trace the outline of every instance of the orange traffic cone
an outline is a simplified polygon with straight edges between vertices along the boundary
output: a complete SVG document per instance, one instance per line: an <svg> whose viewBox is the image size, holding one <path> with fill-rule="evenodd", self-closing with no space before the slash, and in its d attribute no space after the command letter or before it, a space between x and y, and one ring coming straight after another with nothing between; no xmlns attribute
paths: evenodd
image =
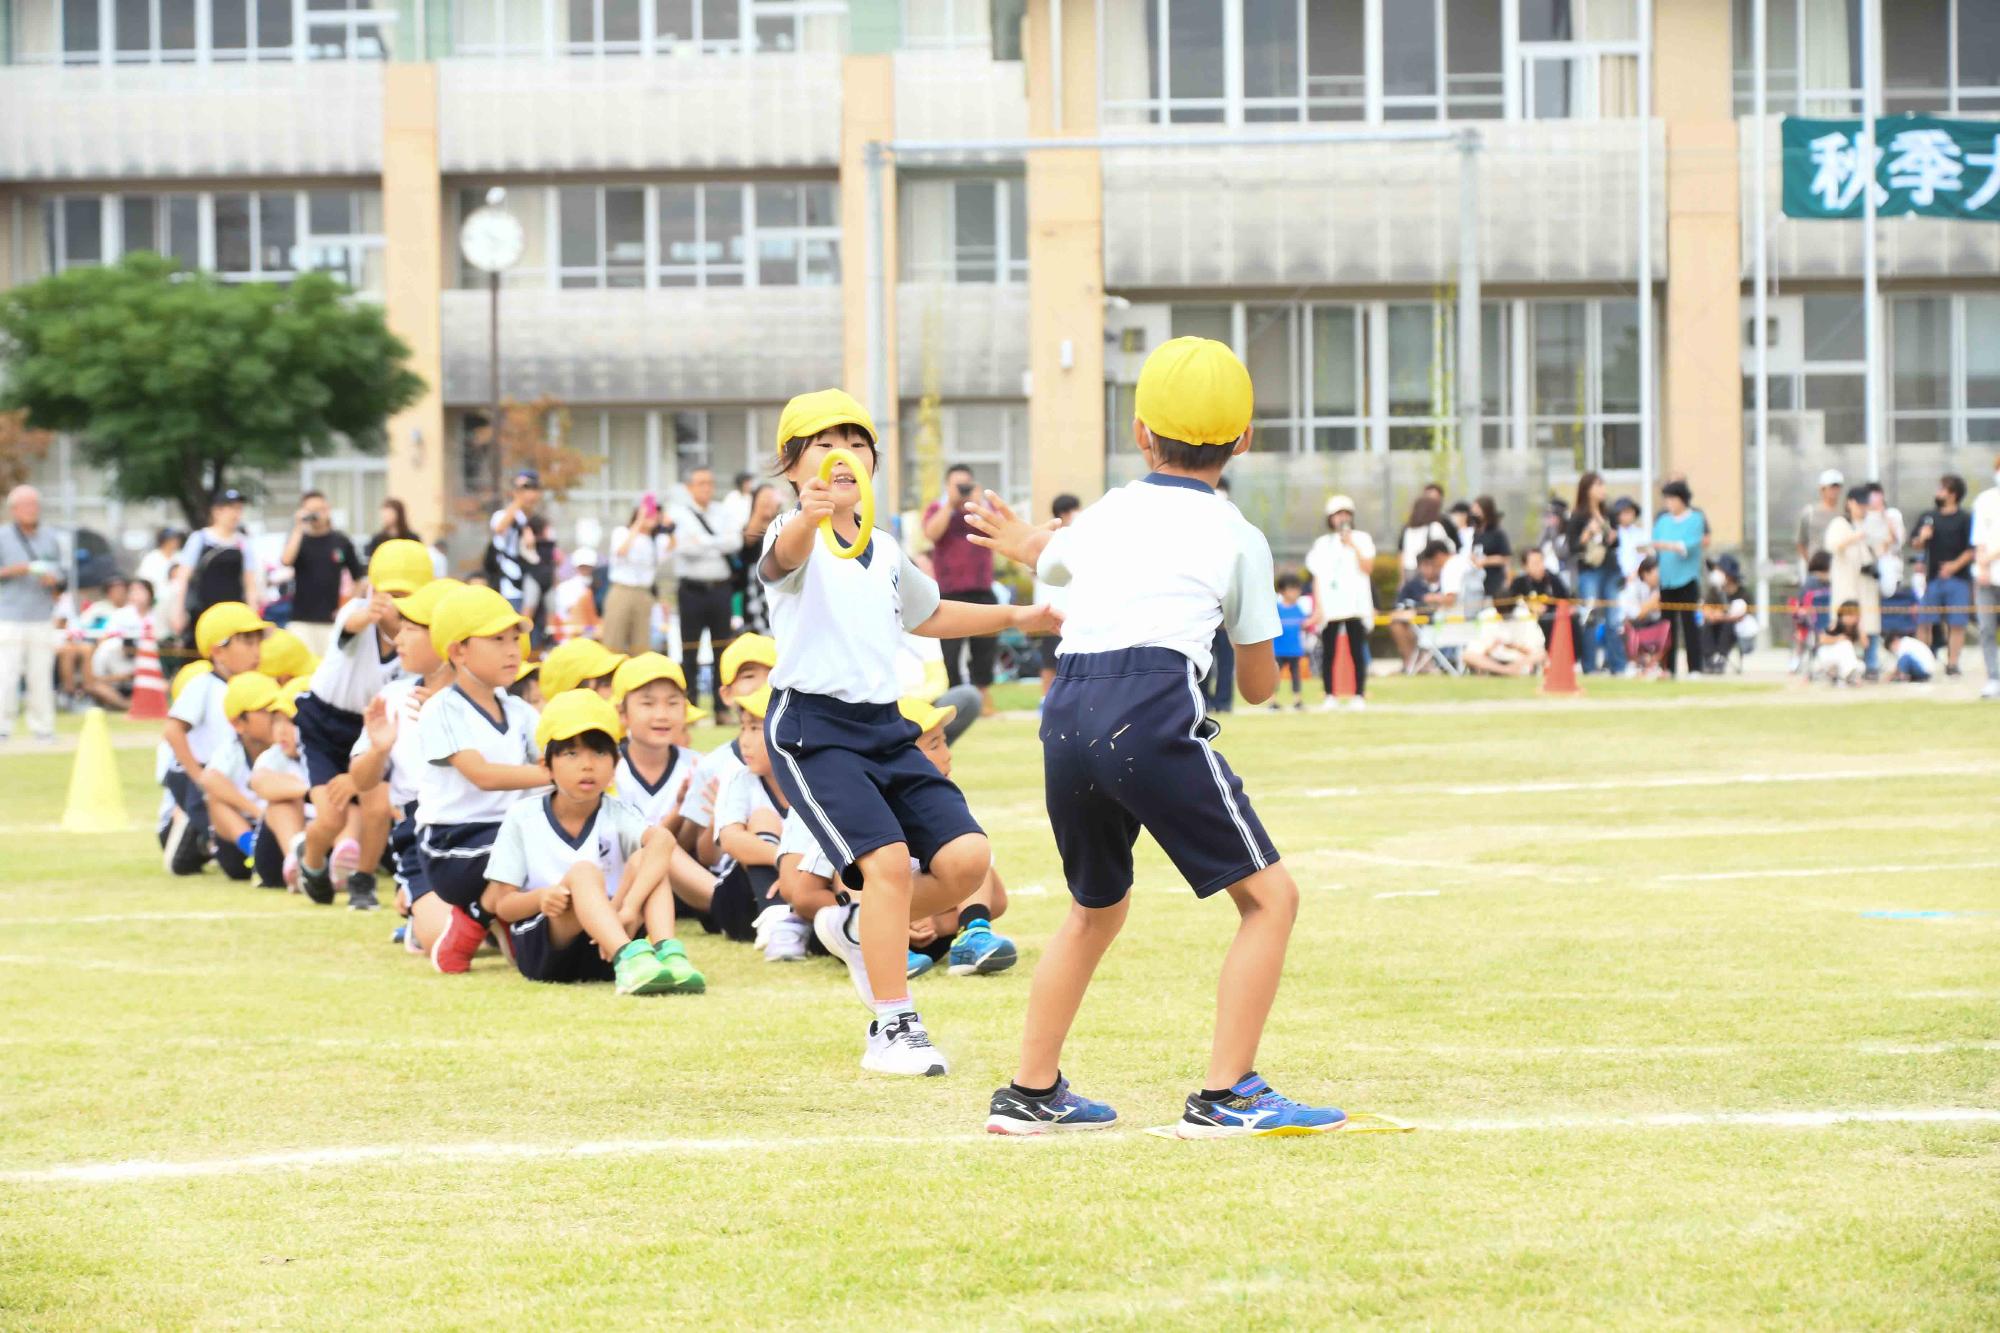
<svg viewBox="0 0 2000 1333"><path fill-rule="evenodd" d="M150 635L141 639L136 655L130 708L125 716L134 720L163 720L168 716L169 698L155 640Z"/></svg>
<svg viewBox="0 0 2000 1333"><path fill-rule="evenodd" d="M1348 633L1341 632L1336 637L1333 677L1333 691L1335 699L1342 700L1353 698L1357 692L1357 687L1353 657Z"/></svg>
<svg viewBox="0 0 2000 1333"><path fill-rule="evenodd" d="M1573 620L1569 602L1557 602L1556 615L1542 686L1542 693L1581 695L1581 690L1577 678L1573 638Z"/></svg>

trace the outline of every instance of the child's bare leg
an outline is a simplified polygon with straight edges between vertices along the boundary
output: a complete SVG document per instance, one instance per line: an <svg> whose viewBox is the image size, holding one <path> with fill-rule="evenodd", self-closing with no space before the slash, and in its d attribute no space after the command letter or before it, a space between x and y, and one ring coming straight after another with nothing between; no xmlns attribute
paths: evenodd
<svg viewBox="0 0 2000 1333"><path fill-rule="evenodd" d="M1227 889L1240 914L1239 929L1227 953L1220 975L1216 1031L1205 1088L1230 1087L1255 1068L1257 1048L1281 978L1289 936L1298 911L1298 890L1284 865L1272 864Z"/></svg>
<svg viewBox="0 0 2000 1333"><path fill-rule="evenodd" d="M656 946L675 937L677 929L674 895L671 891L656 890L645 895L641 908L646 937Z"/></svg>
<svg viewBox="0 0 2000 1333"><path fill-rule="evenodd" d="M360 846L359 870L373 875L381 863L394 819L389 797L388 783L379 784L359 796L357 840Z"/></svg>
<svg viewBox="0 0 2000 1333"><path fill-rule="evenodd" d="M452 907L434 892L416 899L411 907L410 926L415 934L417 942L426 952L449 927L452 920Z"/></svg>
<svg viewBox="0 0 2000 1333"><path fill-rule="evenodd" d="M244 833L251 831L251 827L246 818L233 807L225 805L220 801L211 799L207 802L211 826L218 841L234 844Z"/></svg>
<svg viewBox="0 0 2000 1333"><path fill-rule="evenodd" d="M264 822L278 842L279 846L288 849L292 841L306 826L303 802L295 800L272 801L267 805L264 815Z"/></svg>
<svg viewBox="0 0 2000 1333"><path fill-rule="evenodd" d="M315 810L314 818L307 828L307 839L301 863L317 872L326 869L332 848L340 838L347 822L349 806L341 805L336 808L336 803L329 799L327 786L323 785L312 790L311 795Z"/></svg>
<svg viewBox="0 0 2000 1333"><path fill-rule="evenodd" d="M1015 1081L1024 1088L1045 1088L1054 1084L1058 1076L1061 1050L1098 962L1124 925L1129 909L1130 895L1109 907L1093 908L1073 903L1070 911L1049 940L1033 977L1023 1037L1021 1063Z"/></svg>
<svg viewBox="0 0 2000 1333"><path fill-rule="evenodd" d="M607 894L601 869L592 862L578 862L566 873L562 882L570 891L570 915L598 946L601 954L608 960L631 943L632 937L620 922ZM558 923L552 918L551 928Z"/></svg>
<svg viewBox="0 0 2000 1333"><path fill-rule="evenodd" d="M668 871L668 881L673 893L697 911L706 911L712 901L714 890L714 877L691 855L676 846L672 851Z"/></svg>
<svg viewBox="0 0 2000 1333"><path fill-rule="evenodd" d="M932 858L927 874L918 877L911 905L911 919L951 911L974 900L982 890L994 866L990 844L984 834L964 834L938 850Z"/></svg>
<svg viewBox="0 0 2000 1333"><path fill-rule="evenodd" d="M908 928L916 914L912 902L913 888L907 843L897 842L870 851L857 860L865 886L859 910L857 934L867 975L875 992L876 1004L908 1001L908 988L906 983Z"/></svg>
<svg viewBox="0 0 2000 1333"><path fill-rule="evenodd" d="M780 860L779 892L795 914L808 922L814 921L821 912L837 905L837 899L832 889L830 880L825 877L807 874L801 871L802 859L795 854Z"/></svg>

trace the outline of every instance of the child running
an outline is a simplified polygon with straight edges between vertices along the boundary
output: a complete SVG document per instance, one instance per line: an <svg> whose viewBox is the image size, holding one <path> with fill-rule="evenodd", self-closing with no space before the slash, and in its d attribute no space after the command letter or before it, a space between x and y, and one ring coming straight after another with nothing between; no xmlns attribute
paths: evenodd
<svg viewBox="0 0 2000 1333"><path fill-rule="evenodd" d="M1241 916L1221 972L1216 1030L1206 1080L1186 1101L1177 1132L1187 1138L1314 1133L1337 1128L1346 1115L1282 1098L1255 1070L1257 1047L1278 986L1299 894L1227 762L1209 744L1219 729L1205 717L1200 686L1219 624L1236 647L1237 684L1252 705L1269 700L1277 685L1272 557L1263 536L1215 493L1226 463L1250 448L1253 390L1249 374L1227 345L1185 336L1165 342L1148 357L1136 387L1134 436L1149 475L1111 492L1061 532L1020 521L992 492L967 506L976 541L1036 569L1043 581L1070 589L1056 680L1045 701L1042 724L1047 808L1074 904L1047 947L1032 984L1018 1075L990 1099L988 1131L1022 1135L1109 1126L1119 1119L1111 1106L1075 1094L1060 1071L1060 1052L1097 964L1125 922L1133 878L1132 848L1140 829L1150 832L1200 899L1226 891Z"/></svg>
<svg viewBox="0 0 2000 1333"><path fill-rule="evenodd" d="M765 733L780 786L850 887L863 887L857 930L832 929L845 913L822 913L814 925L823 943L854 938L871 984L873 1011L861 1066L874 1072L942 1076L948 1068L911 1003L905 972L910 922L967 901L989 873L992 849L958 789L915 747L920 730L899 712L897 664L903 630L942 639L994 634L1011 626L1029 634L1052 632L1061 622L1047 607L989 607L941 600L937 586L885 531L860 530L860 484L872 477L877 460L874 425L867 411L844 391L830 389L794 397L782 412L777 433L779 471L797 490L800 506L772 521L756 571L766 588L778 654ZM823 522L844 545L869 540L859 558L841 559L820 539ZM835 448L851 452L863 475L841 462L822 480L821 468ZM912 857L933 877L920 891L913 884Z"/></svg>

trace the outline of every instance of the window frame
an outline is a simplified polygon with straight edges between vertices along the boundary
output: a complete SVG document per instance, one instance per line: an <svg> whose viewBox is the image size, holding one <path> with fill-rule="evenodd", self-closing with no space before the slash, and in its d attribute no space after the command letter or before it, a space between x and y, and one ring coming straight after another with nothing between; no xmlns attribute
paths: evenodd
<svg viewBox="0 0 2000 1333"><path fill-rule="evenodd" d="M14 54L14 63L77 66L280 63L335 61L385 62L393 58L400 13L391 0L341 0L342 9L312 9L310 0L285 0L290 17L290 38L280 46L263 42L261 0L193 0L193 46L168 48L161 44L163 0L147 0L147 40L144 48L120 49L116 27L119 0L96 0L97 38L95 47L67 49L69 0L15 0L16 6L46 6L54 45L48 53ZM241 7L245 45L224 47L214 44L214 11L218 6ZM314 29L339 29L344 35L336 46L312 41ZM360 49L371 34L378 49L365 52Z"/></svg>
<svg viewBox="0 0 2000 1333"><path fill-rule="evenodd" d="M1883 114L1913 110L1939 115L2000 113L2000 84L1977 84L1962 79L1962 13L1966 0L1949 0L1944 89L1890 86L1886 66L1882 73ZM1840 88L1807 86L1805 77L1806 15L1812 0L1768 0L1772 14L1788 4L1792 8L1793 59L1789 70L1771 72L1787 74L1790 87L1767 86L1767 106L1772 116L1787 113L1848 118L1862 114L1863 91L1855 74L1855 86ZM1753 0L1734 0L1732 7L1732 87L1735 113L1740 117L1752 115L1756 72L1749 38L1754 20ZM1880 11L1885 50L1895 40L1893 7L1885 4ZM1923 97L1943 91L1941 103L1926 103ZM1863 17L1877 0L1862 0Z"/></svg>
<svg viewBox="0 0 2000 1333"><path fill-rule="evenodd" d="M382 253L386 247L385 235L363 231L335 233L314 232L311 223L311 196L322 193L348 194L351 219L362 221L369 217L368 198L380 192L365 190L141 190L105 192L69 191L38 196L45 220L44 259L50 274L85 265L68 262L66 217L70 200L91 200L99 207L100 264L112 263L134 250L158 250L152 243L136 244L125 233L125 205L128 200L148 199L155 207L155 241L163 228L171 228L171 202L192 199L196 204L197 254L194 268L226 282L289 282L304 272L324 271L347 283L357 296L380 300L384 293L367 285L370 252ZM339 250L346 255L345 271L329 266L266 268L262 261L262 213L265 199L289 200L294 216L292 255ZM215 200L223 196L243 196L248 210L250 268L225 272L217 267Z"/></svg>

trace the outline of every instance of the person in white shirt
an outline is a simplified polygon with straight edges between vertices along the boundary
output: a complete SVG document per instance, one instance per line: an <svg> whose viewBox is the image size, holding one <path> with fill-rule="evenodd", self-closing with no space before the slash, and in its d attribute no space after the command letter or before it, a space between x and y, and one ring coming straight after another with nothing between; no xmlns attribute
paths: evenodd
<svg viewBox="0 0 2000 1333"><path fill-rule="evenodd" d="M1312 581L1313 610L1307 626L1321 637L1323 683L1326 697L1322 708L1337 707L1334 678L1339 653L1347 651L1355 678L1354 706L1363 708L1370 660L1368 642L1374 621L1372 575L1377 552L1370 534L1355 527L1355 505L1350 496L1335 494L1325 504L1328 531L1317 538L1308 551L1305 564Z"/></svg>
<svg viewBox="0 0 2000 1333"><path fill-rule="evenodd" d="M1055 679L1060 635L1049 635L1036 640L1036 646L1040 660L1040 675L1044 697ZM1074 494L1062 493L1053 500L1051 508L1052 518L1057 525L1067 527L1082 509L1081 501ZM1064 590L1044 583L1036 577L1031 600L1037 604L1048 605L1060 613L1063 609ZM945 692L941 690L923 697L937 699ZM906 694L923 694L920 690L906 690ZM959 700L953 699L951 703L955 708ZM954 733L947 740L956 740Z"/></svg>
<svg viewBox="0 0 2000 1333"><path fill-rule="evenodd" d="M548 622L552 637L558 642L589 636L599 628L600 620L592 588L598 565L598 553L590 547L579 547L571 556L572 574L558 582L550 592L548 603Z"/></svg>
<svg viewBox="0 0 2000 1333"><path fill-rule="evenodd" d="M650 492L642 496L627 524L614 529L608 549L608 591L602 613L601 639L611 651L632 656L651 650L651 614L657 600L656 588L660 570L675 545L675 524L664 516L655 496Z"/></svg>
<svg viewBox="0 0 2000 1333"><path fill-rule="evenodd" d="M1934 652L1919 636L1898 630L1887 637L1888 644L1887 655L1892 665L1892 679L1910 682L1928 682L1936 677L1938 668Z"/></svg>
<svg viewBox="0 0 2000 1333"><path fill-rule="evenodd" d="M208 762L235 735L223 708L228 678L257 669L264 633L273 627L240 602L224 602L207 609L193 627L197 650L213 665L213 671L191 675L172 704L162 732L172 760L162 780L177 804L163 842L163 863L169 874L180 876L198 874L208 858L211 827L202 781Z"/></svg>
<svg viewBox="0 0 2000 1333"><path fill-rule="evenodd" d="M1996 627L2000 627L2000 457L1995 457L1994 486L1982 492L1974 502L1971 540L1975 552L1972 563L1979 638L1987 680L1981 692L1981 699L2000 699L2000 648L1996 648Z"/></svg>
<svg viewBox="0 0 2000 1333"><path fill-rule="evenodd" d="M718 661L734 636L732 604L734 591L731 557L741 553L741 528L732 526L724 507L715 501L713 472L706 467L695 469L686 480L685 499L672 507L678 586L678 611L681 629L683 673L692 685L698 682L699 651L705 634L713 656ZM718 676L712 685L715 717L722 720L725 708Z"/></svg>
<svg viewBox="0 0 2000 1333"><path fill-rule="evenodd" d="M173 572L184 542L184 534L172 527L160 528L156 536L155 546L139 559L135 573L136 579L149 585L155 603L161 603L173 585Z"/></svg>

